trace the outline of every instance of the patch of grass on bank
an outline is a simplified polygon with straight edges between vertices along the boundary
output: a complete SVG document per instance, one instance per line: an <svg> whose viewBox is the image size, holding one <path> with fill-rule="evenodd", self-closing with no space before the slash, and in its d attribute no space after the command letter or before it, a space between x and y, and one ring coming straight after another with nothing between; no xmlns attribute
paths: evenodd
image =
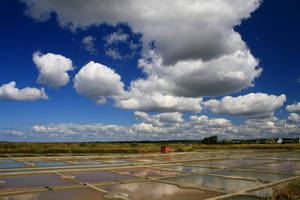
<svg viewBox="0 0 300 200"><path fill-rule="evenodd" d="M273 193L274 193L272 197L268 197L260 199L262 200L300 200L300 179L298 179L290 183L284 187L282 188L278 188L274 187L273 189Z"/></svg>

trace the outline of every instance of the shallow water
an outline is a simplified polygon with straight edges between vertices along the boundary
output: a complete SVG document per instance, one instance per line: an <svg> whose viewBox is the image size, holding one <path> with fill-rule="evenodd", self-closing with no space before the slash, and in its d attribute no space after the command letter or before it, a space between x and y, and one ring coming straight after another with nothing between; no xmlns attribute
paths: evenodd
<svg viewBox="0 0 300 200"><path fill-rule="evenodd" d="M273 195L273 191L275 191L272 189L276 189L281 188L287 185L288 183L286 182L284 183L283 183L276 185L275 186L262 189L254 191L249 193L250 194L256 195L262 197L272 196Z"/></svg>
<svg viewBox="0 0 300 200"><path fill-rule="evenodd" d="M107 163L105 163L97 161L77 161L76 164L79 165L107 165Z"/></svg>
<svg viewBox="0 0 300 200"><path fill-rule="evenodd" d="M190 175L189 176L175 177L169 178L165 178L161 179L164 180L185 184L193 184L209 188L213 188L219 190L229 191L231 192L249 188L256 186L257 186L257 183L253 181L243 180L232 179L226 178L217 177L202 175Z"/></svg>
<svg viewBox="0 0 300 200"><path fill-rule="evenodd" d="M29 167L23 163L1 163L0 166L0 168L15 168L20 167L18 168L25 167Z"/></svg>
<svg viewBox="0 0 300 200"><path fill-rule="evenodd" d="M251 194L263 197L270 196L272 196L273 192L273 190L270 186L270 188L266 188L252 192L249 193Z"/></svg>
<svg viewBox="0 0 300 200"><path fill-rule="evenodd" d="M179 166L171 166L163 167L161 168L176 170L176 171L189 172L206 172L210 169L207 168L193 167L182 166L178 165Z"/></svg>
<svg viewBox="0 0 300 200"><path fill-rule="evenodd" d="M222 175L231 176L235 176L249 178L255 178L260 180L264 182L267 182L274 181L291 177L292 176L285 175L273 174L263 173L253 172L241 171L227 170L223 170L225 171L220 171L209 173L212 174Z"/></svg>
<svg viewBox="0 0 300 200"><path fill-rule="evenodd" d="M90 182L94 183L99 182L108 182L122 180L129 179L133 179L133 177L125 175L119 175L115 173L107 171L101 171L97 172L90 172L68 173L65 175L75 176L76 178L77 179L83 182Z"/></svg>
<svg viewBox="0 0 300 200"><path fill-rule="evenodd" d="M155 169L145 168L141 168L139 169L135 169L121 170L117 172L120 173L124 173L122 172L128 173L135 176L142 177L152 177L167 176L171 176L179 174L179 173L176 172L166 171Z"/></svg>
<svg viewBox="0 0 300 200"><path fill-rule="evenodd" d="M13 163L17 161L13 160L0 160L0 164L7 163Z"/></svg>
<svg viewBox="0 0 300 200"><path fill-rule="evenodd" d="M247 157L250 159L257 159L272 160L284 160L282 161L288 160L286 161L291 160L300 160L300 155L294 154L291 155L287 154L283 154L281 155L272 155L267 156L265 155L253 157L255 156Z"/></svg>
<svg viewBox="0 0 300 200"><path fill-rule="evenodd" d="M68 164L61 162L30 162L33 164L38 167L44 167L59 166L65 166Z"/></svg>
<svg viewBox="0 0 300 200"><path fill-rule="evenodd" d="M82 170L86 170L95 169L95 171L98 169L115 168L114 169L120 168L117 166L108 166L108 167L106 166L102 167L96 166L77 168L72 168L72 166L70 166L70 168L51 169L40 169L42 168L32 169L32 168L29 170L19 169L21 170L8 171L2 170L4 171L0 171L0 174L5 174L19 172L27 172L44 171L68 171L72 170L74 171L79 170L77 171ZM123 166L121 167L125 167L127 166ZM81 172L77 172L75 173L79 173Z"/></svg>
<svg viewBox="0 0 300 200"><path fill-rule="evenodd" d="M149 182L133 183L125 184L121 184L101 187L104 189L111 192L116 193L124 193L128 195L131 200L188 200L195 200L204 199L221 195L218 193L199 190L193 189L182 189L174 185L156 182Z"/></svg>
<svg viewBox="0 0 300 200"><path fill-rule="evenodd" d="M81 187L81 189L71 190L64 190L22 195L18 195L2 198L6 200L17 200L70 199L80 200L83 199L103 199L103 194L96 190L90 193L85 185L79 184L71 179L61 179L59 175L55 175L53 171L58 171L63 174L69 176L75 176L76 179L82 182L92 183L106 183L115 181L115 185L105 186L107 190L114 192L122 192L128 194L131 199L152 200L164 199L185 200L203 199L221 195L220 193L201 191L203 190L179 188L175 185L151 181L151 179L140 179L147 177L160 177L157 179L167 180L178 184L187 185L191 184L198 185L213 190L225 191L229 193L260 186L258 182L246 180L242 180L242 178L254 178L258 179L263 183L267 183L294 176L300 173L300 162L292 162L291 159L296 159L300 156L293 150L293 154L288 151L281 151L277 153L276 151L223 151L202 151L196 154L157 154L134 157L135 156L115 157L108 157L112 160L101 160L109 158L83 157L62 157L48 158L42 157L30 158L26 157L20 159L31 163L35 163L37 167L31 167L17 161L11 160L7 157L0 161L0 180L6 181L0 188L0 192L10 188L17 193L24 188L40 187L51 186L76 185ZM257 199L250 195L266 194L271 188L263 189L250 194L233 197L228 199L234 200L241 199L250 200ZM24 175L5 177L6 173L16 173L14 172L47 173L53 175ZM200 161L196 159L202 158L222 158L222 160ZM240 179L229 178L225 178L209 175L219 175L240 177ZM246 169L261 171L264 173L243 171ZM288 173L291 175L273 174L267 172L282 173ZM130 179L130 183L126 184L121 180ZM208 175L196 174L199 172L211 173ZM233 157L240 156L245 157L245 159L238 159ZM190 162L182 161L193 159L196 161ZM165 163L164 166L156 164L158 162ZM134 167L131 163L137 163L141 163ZM150 168L155 165L160 168ZM168 160L174 161L168 164ZM102 165L108 165L111 167L106 167ZM82 173L81 170L87 170ZM192 175L191 172L197 173Z"/></svg>
<svg viewBox="0 0 300 200"><path fill-rule="evenodd" d="M255 166L246 167L246 169L254 169L267 171L281 173L286 173L291 174L300 175L300 162L285 161L283 162L274 163Z"/></svg>
<svg viewBox="0 0 300 200"><path fill-rule="evenodd" d="M122 160L108 160L110 161L105 161L106 164L111 164L109 163L116 164L121 164L132 163L132 161Z"/></svg>
<svg viewBox="0 0 300 200"><path fill-rule="evenodd" d="M255 164L268 162L269 161L260 160L244 159L241 159L237 160L222 160L206 161L202 161L186 163L191 166L207 167L226 168L236 167L240 166L247 165Z"/></svg>
<svg viewBox="0 0 300 200"><path fill-rule="evenodd" d="M38 193L26 194L2 197L3 200L104 200L103 196L104 194L100 192L91 189L85 188L78 188L80 189L62 190L58 191L54 191Z"/></svg>
<svg viewBox="0 0 300 200"><path fill-rule="evenodd" d="M0 185L0 190L9 189L26 188L37 187L41 187L58 185L75 184L73 181L61 179L58 175L36 175L34 176L25 176L5 177L0 177L0 180L4 180L5 182L4 184Z"/></svg>

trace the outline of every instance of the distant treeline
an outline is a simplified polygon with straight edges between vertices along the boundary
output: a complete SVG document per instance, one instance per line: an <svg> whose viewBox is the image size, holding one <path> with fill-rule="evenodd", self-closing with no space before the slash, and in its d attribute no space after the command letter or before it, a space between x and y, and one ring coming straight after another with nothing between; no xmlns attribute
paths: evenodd
<svg viewBox="0 0 300 200"><path fill-rule="evenodd" d="M206 149L300 149L299 139L282 138L283 144L277 144L277 138L271 139L243 140L218 140L216 136L212 136L199 140L179 140L157 141L149 141L103 142L0 142L0 154L20 153L31 154L43 154L72 153L70 154L93 153L101 154L106 153L149 153L160 152L162 146L170 146L172 151L180 152L185 151L185 152L196 151Z"/></svg>
<svg viewBox="0 0 300 200"><path fill-rule="evenodd" d="M187 144L195 144L199 143L204 144L265 144L276 143L276 141L280 138L268 138L252 139L248 139L236 140L238 139L230 140L219 140L218 141L217 136L211 136L205 138L201 140L170 140L150 141L146 141L148 140L142 141L108 141L110 142L104 141L98 141L88 142L91 143L110 143L114 144L131 143L139 143L143 144L143 143L147 144L151 143L156 144L167 144L171 143L174 144L178 143ZM283 141L283 143L299 143L300 139L300 138L281 138Z"/></svg>

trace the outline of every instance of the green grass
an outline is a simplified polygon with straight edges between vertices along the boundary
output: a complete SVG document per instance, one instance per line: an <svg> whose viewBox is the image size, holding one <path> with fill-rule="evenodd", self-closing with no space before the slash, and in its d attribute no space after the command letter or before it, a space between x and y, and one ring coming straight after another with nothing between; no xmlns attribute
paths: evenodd
<svg viewBox="0 0 300 200"><path fill-rule="evenodd" d="M260 199L263 200L300 200L300 179L298 179L290 183L284 187L282 188L278 188L274 187L273 189L273 193L274 193L272 197L267 197Z"/></svg>

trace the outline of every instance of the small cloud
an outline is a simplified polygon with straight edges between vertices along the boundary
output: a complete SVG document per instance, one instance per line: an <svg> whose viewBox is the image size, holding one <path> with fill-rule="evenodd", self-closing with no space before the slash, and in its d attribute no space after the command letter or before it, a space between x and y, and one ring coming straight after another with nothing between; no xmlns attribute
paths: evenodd
<svg viewBox="0 0 300 200"><path fill-rule="evenodd" d="M94 46L94 42L97 40L93 37L91 36L85 36L87 37L83 38L82 43L87 51L91 53L92 54L93 54L97 51Z"/></svg>
<svg viewBox="0 0 300 200"><path fill-rule="evenodd" d="M290 112L300 112L300 102L296 103L295 103L291 105L287 105L286 108L287 111Z"/></svg>
<svg viewBox="0 0 300 200"><path fill-rule="evenodd" d="M298 77L297 82L300 83L300 78L299 79Z"/></svg>
<svg viewBox="0 0 300 200"><path fill-rule="evenodd" d="M105 54L115 59L122 59L122 57L117 48L111 49L113 48L109 48L105 53L107 53Z"/></svg>
<svg viewBox="0 0 300 200"><path fill-rule="evenodd" d="M39 52L35 52L33 55L33 61L35 64L39 72L39 76L37 80L37 82L41 84L45 84L53 88L58 88L65 85L69 82L70 79L68 74L67 71L71 71L73 70L72 61L69 59L61 55L51 53L43 54Z"/></svg>
<svg viewBox="0 0 300 200"><path fill-rule="evenodd" d="M300 120L300 116L296 113L290 113L289 117L288 115L288 120L294 122L299 122Z"/></svg>
<svg viewBox="0 0 300 200"><path fill-rule="evenodd" d="M8 129L0 131L1 136L2 134L7 135L19 136L23 136L25 134L23 132L11 129Z"/></svg>
<svg viewBox="0 0 300 200"><path fill-rule="evenodd" d="M104 40L105 40L107 44L112 44L122 42L126 42L126 41L129 37L129 35L124 33L122 33L119 31L120 32L115 32L105 37L104 36Z"/></svg>
<svg viewBox="0 0 300 200"><path fill-rule="evenodd" d="M130 41L129 46L129 47L131 50L135 50L140 47L140 45L135 43L132 41Z"/></svg>
<svg viewBox="0 0 300 200"><path fill-rule="evenodd" d="M12 81L10 83L4 84L0 87L0 100L8 100L27 101L34 101L40 99L48 99L48 97L45 92L43 87L40 89L27 87L23 89L20 89L16 88L16 82Z"/></svg>
<svg viewBox="0 0 300 200"><path fill-rule="evenodd" d="M139 43L135 43L133 40L129 39L131 37L127 34L122 32L122 29L120 29L116 32L114 32L107 36L103 38L105 42L106 54L107 55L115 59L132 59L137 53L138 49L140 46L140 44ZM123 50L122 52L123 54L119 53L121 52L120 49L126 49L125 54Z"/></svg>

